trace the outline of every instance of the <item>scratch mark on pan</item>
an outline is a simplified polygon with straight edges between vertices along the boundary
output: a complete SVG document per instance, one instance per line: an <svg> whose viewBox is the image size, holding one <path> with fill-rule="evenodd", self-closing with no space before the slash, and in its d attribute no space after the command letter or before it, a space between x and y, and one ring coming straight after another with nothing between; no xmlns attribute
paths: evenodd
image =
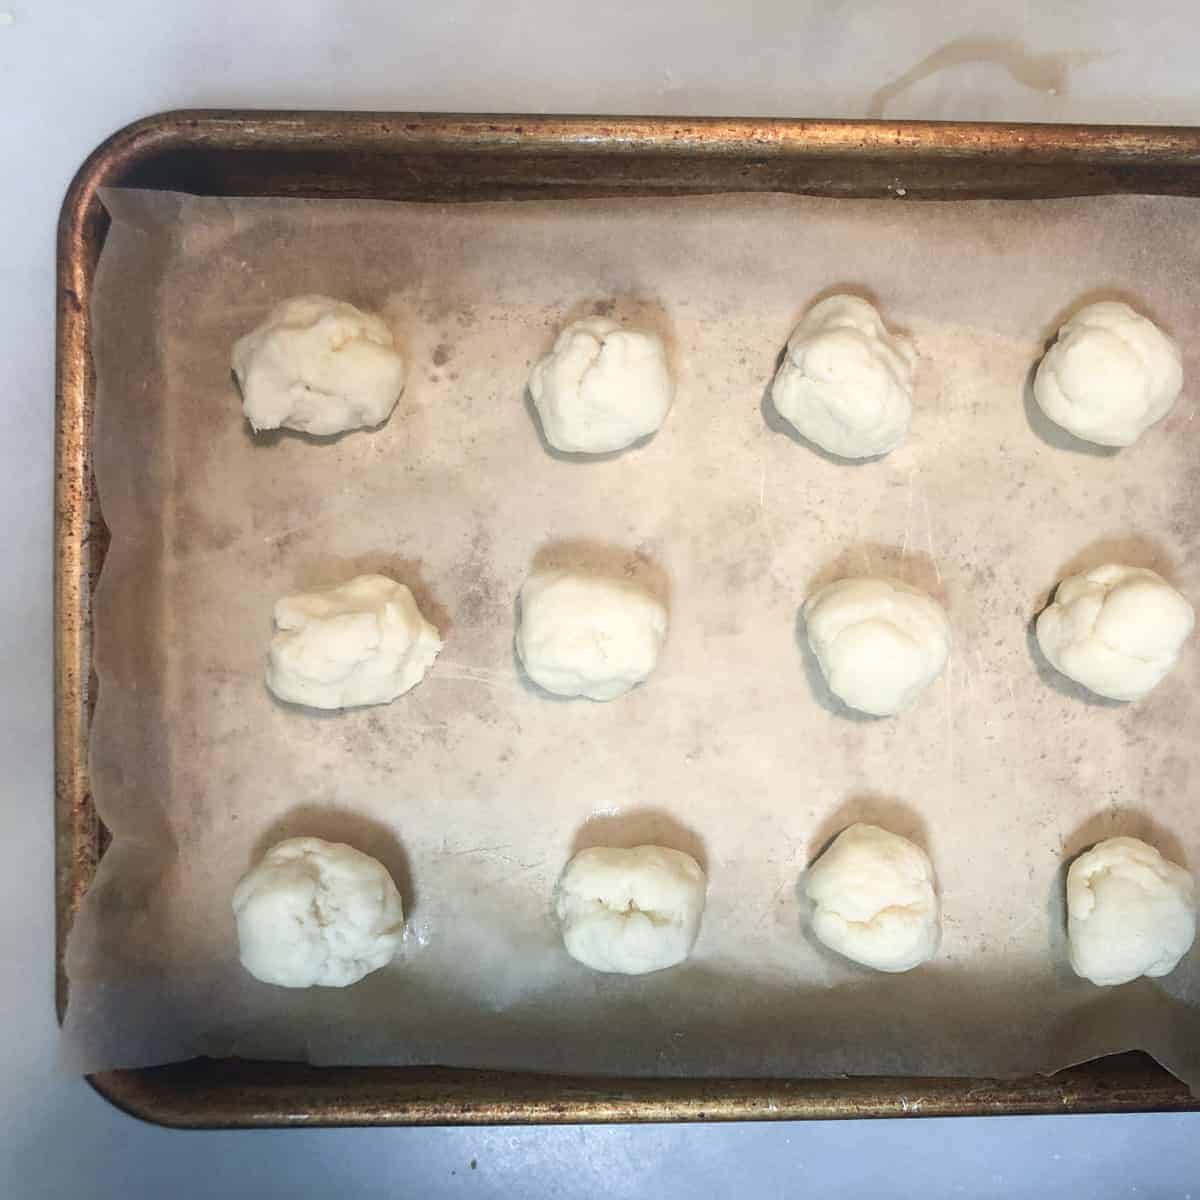
<svg viewBox="0 0 1200 1200"><path fill-rule="evenodd" d="M505 673L482 667L479 667L447 660L439 660L436 667L440 670L446 668L463 672L481 679L505 681L510 677Z"/></svg>
<svg viewBox="0 0 1200 1200"><path fill-rule="evenodd" d="M485 855L507 863L517 865L516 860L500 852L511 848L510 844L499 844L492 846L484 845L453 850L443 851L445 857L452 858L467 856Z"/></svg>
<svg viewBox="0 0 1200 1200"><path fill-rule="evenodd" d="M954 661L952 658L945 672L945 688L944 692L945 702L946 731L947 773L948 786L952 795L954 790L955 762L954 698L952 677L953 675Z"/></svg>
<svg viewBox="0 0 1200 1200"><path fill-rule="evenodd" d="M904 533L900 551L902 559L908 554L910 539L912 510L914 497L916 468L914 467L909 472L907 501L905 515Z"/></svg>
<svg viewBox="0 0 1200 1200"><path fill-rule="evenodd" d="M929 556L933 564L938 584L942 584L942 578L936 555L932 533L932 523L927 495L922 491L922 502L925 518L927 547Z"/></svg>
<svg viewBox="0 0 1200 1200"><path fill-rule="evenodd" d="M519 693L523 690L517 683L499 678L495 672L481 672L477 673L467 670L460 670L446 669L439 664L432 669L426 678L428 680L462 681L475 683L484 686Z"/></svg>
<svg viewBox="0 0 1200 1200"><path fill-rule="evenodd" d="M756 930L761 929L775 914L775 910L781 896L795 885L791 879L785 879L783 883L776 889L768 903L765 907L755 927Z"/></svg>

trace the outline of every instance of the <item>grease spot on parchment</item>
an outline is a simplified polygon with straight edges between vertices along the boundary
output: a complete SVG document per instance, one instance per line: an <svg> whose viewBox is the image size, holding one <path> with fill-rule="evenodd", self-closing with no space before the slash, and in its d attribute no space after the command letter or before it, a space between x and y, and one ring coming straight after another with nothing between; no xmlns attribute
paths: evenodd
<svg viewBox="0 0 1200 1200"><path fill-rule="evenodd" d="M919 82L952 67L977 63L991 64L1001 67L1017 82L1035 91L1061 96L1068 90L1070 69L1096 61L1106 56L1095 52L1032 53L1021 39L990 35L962 37L945 44L922 59L907 71L875 91L868 102L866 116L872 119L883 119L887 108L897 97Z"/></svg>

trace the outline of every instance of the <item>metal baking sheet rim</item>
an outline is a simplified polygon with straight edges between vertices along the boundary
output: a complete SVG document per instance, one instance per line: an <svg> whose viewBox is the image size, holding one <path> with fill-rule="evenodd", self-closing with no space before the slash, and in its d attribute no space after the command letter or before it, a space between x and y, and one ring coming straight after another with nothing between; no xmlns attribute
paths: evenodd
<svg viewBox="0 0 1200 1200"><path fill-rule="evenodd" d="M150 116L112 135L87 158L68 190L59 218L57 258L55 564L56 1001L60 1020L68 1000L63 954L67 933L108 839L92 805L86 756L94 697L90 677L91 595L109 541L90 469L94 376L91 361L90 296L107 221L97 195L99 187L133 184L221 194L328 195L438 200L768 190L909 200L1146 192L1200 196L1200 128L694 118L525 116L192 110ZM641 1122L1200 1110L1200 1100L1144 1054L1105 1058L1047 1077L996 1079L871 1077L822 1079L601 1079L429 1068L315 1068L297 1064L208 1059L91 1076L90 1083L114 1105L140 1118L174 1127Z"/></svg>

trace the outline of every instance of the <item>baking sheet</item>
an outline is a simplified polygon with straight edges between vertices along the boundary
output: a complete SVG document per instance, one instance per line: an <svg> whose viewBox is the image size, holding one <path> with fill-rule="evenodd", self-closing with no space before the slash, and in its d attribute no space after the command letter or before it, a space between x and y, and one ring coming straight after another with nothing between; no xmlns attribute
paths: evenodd
<svg viewBox="0 0 1200 1200"><path fill-rule="evenodd" d="M95 604L97 703L92 766L97 808L115 835L69 941L65 1058L78 1069L142 1065L201 1053L633 1074L1021 1074L1140 1046L1195 1086L1200 1077L1196 952L1169 978L1101 992L1073 976L1064 962L1063 861L1101 836L1134 832L1194 866L1200 827L1191 798L1197 654L1137 706L1091 701L1039 661L1027 628L1061 574L1112 558L1151 566L1197 595L1195 385L1142 444L1113 456L1053 433L1027 405L1027 370L1063 315L1087 297L1128 294L1183 342L1188 380L1196 376L1196 202L1172 197L936 204L765 197L466 205L199 199L160 193L107 193L113 221L98 273L96 475L113 540ZM274 840L301 833L347 840L383 859L399 880L411 921L402 959L350 990L292 993L259 985L239 969L228 898L237 879ZM405 395L385 428L332 440L249 434L229 372L228 347L281 297L321 290L388 313L412 365ZM780 347L811 300L844 287L872 296L919 348L915 428L906 445L877 463L835 463L784 433L762 402ZM391 706L327 715L277 704L261 681L276 596L379 569L410 585L448 643L426 683ZM642 577L669 596L672 624L664 657L648 685L609 705L550 700L524 686L512 658L513 599L532 562L600 562ZM592 975L564 955L549 907L554 879L578 846L648 839L695 852L710 873L708 908L693 958L683 968L638 980ZM885 722L853 717L831 700L797 640L797 609L808 590L845 572L885 571L930 589L947 604L957 638L950 668L912 713ZM597 463L548 454L523 397L528 368L567 318L598 310L652 324L667 337L679 385L667 425L643 447ZM921 841L933 857L944 904L944 940L937 960L906 976L878 976L837 959L808 938L796 885L803 868L842 826L871 819Z"/></svg>

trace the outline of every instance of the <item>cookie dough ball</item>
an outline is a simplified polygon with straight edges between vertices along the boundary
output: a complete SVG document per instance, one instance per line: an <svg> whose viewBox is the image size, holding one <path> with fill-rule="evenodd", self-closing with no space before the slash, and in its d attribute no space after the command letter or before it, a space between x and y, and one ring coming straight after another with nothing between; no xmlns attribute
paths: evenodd
<svg viewBox="0 0 1200 1200"><path fill-rule="evenodd" d="M390 963L401 945L404 921L400 896L387 870L375 859L347 845L310 838L294 838L277 844L237 885L233 898L241 963L249 973L262 982L288 988L346 987Z"/></svg>
<svg viewBox="0 0 1200 1200"><path fill-rule="evenodd" d="M940 912L931 863L925 852L909 840L874 825L858 823L843 831L806 874L805 892L813 907L812 930L823 944L855 962L883 972L904 972L932 958L940 939Z"/></svg>
<svg viewBox="0 0 1200 1200"><path fill-rule="evenodd" d="M809 597L803 609L809 643L832 692L849 707L876 716L892 715L910 707L922 692L943 671L949 655L952 634L944 609L924 592L892 579L852 578L834 582Z"/></svg>
<svg viewBox="0 0 1200 1200"><path fill-rule="evenodd" d="M1128 446L1169 411L1182 389L1182 358L1176 342L1124 303L1108 301L1085 306L1060 328L1056 341L1039 364L1034 383L1034 398L1048 418L1078 437L1105 446Z"/></svg>
<svg viewBox="0 0 1200 1200"><path fill-rule="evenodd" d="M555 570L533 574L521 588L516 648L527 675L535 684L556 695L606 701L622 695L647 678L654 668L667 632L668 616L663 604L634 582L584 572Z"/></svg>
<svg viewBox="0 0 1200 1200"><path fill-rule="evenodd" d="M829 452L849 459L882 455L898 446L909 430L912 412L913 351L906 340L888 333L876 309L869 302L851 295L834 295L812 306L789 340L785 357L772 384L772 399L777 411L804 437Z"/></svg>
<svg viewBox="0 0 1200 1200"><path fill-rule="evenodd" d="M405 365L387 325L379 316L365 313L346 303L315 294L291 298L276 306L261 325L235 342L231 362L242 392L244 414L255 431L284 427L316 435L328 435L382 423L391 413L404 387Z"/></svg>
<svg viewBox="0 0 1200 1200"><path fill-rule="evenodd" d="M1114 837L1100 843L1070 864L1067 880L1068 926L1070 962L1076 974L1099 986L1118 985L1142 976L1159 977L1172 971L1193 943L1196 930L1196 908L1193 878L1185 869L1165 859L1155 848L1133 837Z"/></svg>
<svg viewBox="0 0 1200 1200"><path fill-rule="evenodd" d="M601 847L583 850L568 863L556 890L556 910L568 954L595 971L633 975L645 974L677 965L687 958L697 937L705 904L706 878L698 863L685 853L651 844L625 849Z"/></svg>
<svg viewBox="0 0 1200 1200"><path fill-rule="evenodd" d="M663 343L654 333L624 328L609 318L594 317L569 324L559 335L551 352L534 365L528 386L547 441L559 451L594 454L619 450L659 429L671 405L673 387Z"/></svg>
<svg viewBox="0 0 1200 1200"><path fill-rule="evenodd" d="M266 677L268 688L282 700L323 710L387 703L418 685L442 648L438 630L423 617L409 588L381 575L363 575L334 588L282 597L274 607L275 632L269 647Z"/></svg>
<svg viewBox="0 0 1200 1200"><path fill-rule="evenodd" d="M1039 615L1036 625L1037 640L1045 657L1056 669L1098 695L1122 701L1136 700L1151 691L1172 669L1194 624L1194 612L1188 601L1156 573L1147 569L1110 564L1067 578L1059 584L1053 603Z"/></svg>

